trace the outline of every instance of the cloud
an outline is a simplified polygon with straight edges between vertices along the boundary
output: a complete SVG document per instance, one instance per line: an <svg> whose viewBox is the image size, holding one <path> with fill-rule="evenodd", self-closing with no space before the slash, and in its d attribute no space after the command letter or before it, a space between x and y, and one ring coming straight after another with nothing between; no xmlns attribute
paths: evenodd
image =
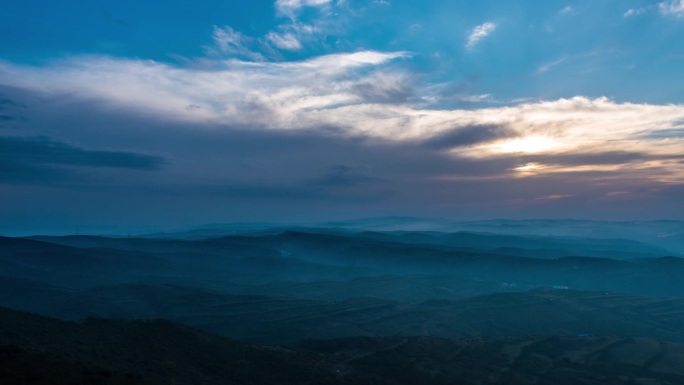
<svg viewBox="0 0 684 385"><path fill-rule="evenodd" d="M544 64L537 69L537 74L542 74L547 72L554 67L555 67L563 63L569 59L569 57L565 56L564 56L552 62Z"/></svg>
<svg viewBox="0 0 684 385"><path fill-rule="evenodd" d="M564 7L563 9L559 11L559 14L564 15L571 14L575 13L575 11L573 7L568 5L569 6Z"/></svg>
<svg viewBox="0 0 684 385"><path fill-rule="evenodd" d="M293 51L301 51L304 47L304 43L316 41L318 36L324 36L333 32L330 27L332 25L331 20L341 19L340 15L331 16L327 13L309 17L310 24L298 20L298 12L301 8L308 7L320 8L331 4L332 0L277 0L275 4L277 16L287 16L288 20L276 24L274 29L261 36L248 36L228 26L214 26L212 37L214 46L204 47L209 56L218 57L233 57L245 59L252 61L265 61L271 59L282 59L282 55L276 50ZM336 4L342 4L339 0Z"/></svg>
<svg viewBox="0 0 684 385"><path fill-rule="evenodd" d="M320 7L328 5L331 3L331 0L276 0L275 5L278 14L288 16L292 16L295 12L304 7Z"/></svg>
<svg viewBox="0 0 684 385"><path fill-rule="evenodd" d="M481 102L492 101L492 95L490 94L482 94L480 95L464 95L456 99L460 102L465 103L477 103Z"/></svg>
<svg viewBox="0 0 684 385"><path fill-rule="evenodd" d="M368 71L409 55L403 52L360 51L348 54L333 54L297 62L251 62L232 59L183 68L152 61L117 59L109 57L79 57L57 62L51 67L23 67L0 63L0 83L52 95L68 94L81 99L98 101L104 105L116 104L147 115L198 122L221 122L235 124L263 125L271 128L292 129L310 127L306 122L299 122L301 113L314 113L336 106L363 103L364 92L371 97L389 97L402 87L391 84L392 79Z"/></svg>
<svg viewBox="0 0 684 385"><path fill-rule="evenodd" d="M529 163L537 163L550 164L562 166L595 165L617 165L630 164L636 162L643 163L653 161L684 159L684 155L673 154L659 155L636 151L627 151L614 150L610 151L587 153L583 152L567 153L559 153L536 155L527 155L520 158Z"/></svg>
<svg viewBox="0 0 684 385"><path fill-rule="evenodd" d="M431 208L439 216L451 207L460 216L469 207L475 215L508 215L500 209L509 201L572 195L571 215L594 215L595 210L577 211L577 201L646 186L653 189L684 183L684 125L684 106L677 104L628 103L607 98L576 95L558 99L522 98L506 103L486 93L492 90L492 73L481 73L490 80L478 84L476 75L463 82L444 82L441 70L451 66L450 57L366 50L311 56L360 44L355 33L345 33L353 18L370 15L338 1L280 1L278 24L260 33L215 26L207 57L176 63L90 55L68 56L38 65L0 62L0 85L7 85L7 99L0 99L1 116L20 119L0 123L4 135L22 135L0 148L0 177L5 181L58 181L91 186L90 196L80 188L55 188L52 182L36 200L24 199L25 192L37 191L17 183L2 184L3 197L16 190L14 202L40 202L53 199L51 207L66 208L76 195L86 197L83 207L99 208L118 203L113 216L125 211L145 219L148 207L192 221L222 220L239 211L252 220L255 215L318 212L324 216L335 210L345 215L367 215L367 210L413 210L427 216ZM475 49L497 27L491 22L476 27L467 41ZM675 193L670 200L656 203L666 215L684 206ZM125 146L144 144L150 154L173 154L169 161L137 152ZM538 74L550 71L566 59L551 55L546 58L557 60L538 67ZM348 214L350 205L338 204L344 201L374 202ZM16 210L21 219L30 211L24 207ZM659 18L657 3L647 10ZM82 209L84 218L90 218L93 210ZM293 57L311 57L293 62L283 59ZM466 63L462 77L474 69ZM522 89L512 84L513 98ZM646 208L640 208L642 215L654 215ZM125 207L137 203L144 211ZM38 139L36 135L46 135L57 139ZM52 198L55 189L63 198Z"/></svg>
<svg viewBox="0 0 684 385"><path fill-rule="evenodd" d="M256 61L261 61L265 60L264 56L260 53L252 50L247 46L254 44L254 39L246 36L236 31L232 28L228 26L220 27L214 26L212 38L216 47L207 47L208 53L216 55L219 54L230 56L241 57Z"/></svg>
<svg viewBox="0 0 684 385"><path fill-rule="evenodd" d="M535 200L546 201L550 200L554 200L565 199L573 197L575 195L563 194L556 194L554 195L549 195L535 198Z"/></svg>
<svg viewBox="0 0 684 385"><path fill-rule="evenodd" d="M44 137L0 137L0 182L47 182L66 179L71 176L71 172L62 166L77 167L106 168L114 168L147 171L160 169L165 163L163 158L130 152L110 151L99 151L87 150Z"/></svg>
<svg viewBox="0 0 684 385"><path fill-rule="evenodd" d="M658 8L661 14L665 16L672 16L678 18L684 18L684 0L668 0L670 1L665 1L658 4Z"/></svg>
<svg viewBox="0 0 684 385"><path fill-rule="evenodd" d="M76 57L41 67L0 63L0 83L46 96L90 103L104 110L117 110L163 122L188 123L194 130L239 127L262 132L313 132L346 139L361 138L369 143L411 143L445 153L455 158L477 160L519 158L545 155L544 159L527 159L537 167L524 169L526 176L557 172L605 171L609 166L592 164L590 154L640 153L648 155L625 160L621 172L638 174L649 173L661 181L684 180L684 166L677 157L684 147L684 138L681 134L684 106L629 103L619 103L608 98L589 98L581 96L547 101L531 101L496 107L459 109L432 108L424 96L435 91L419 85L409 72L401 70L400 64L411 56L404 52L359 51L351 53L325 55L301 61L281 62L254 62L238 60L218 60L209 65L174 66L157 62L94 56ZM566 154L583 154L585 161L568 167L558 165Z"/></svg>
<svg viewBox="0 0 684 385"><path fill-rule="evenodd" d="M318 27L298 21L293 19L286 23L281 24L277 27L278 32L272 31L268 33L260 40L265 44L281 50L292 51L301 51L304 47L304 43L308 43L317 42L319 35L324 32Z"/></svg>
<svg viewBox="0 0 684 385"><path fill-rule="evenodd" d="M462 104L467 104L489 102L493 101L492 94L478 94L475 92L478 87L477 83L479 78L477 75L469 75L464 81L456 82L450 82L431 84L421 87L419 96L420 100L430 105L451 106Z"/></svg>
<svg viewBox="0 0 684 385"><path fill-rule="evenodd" d="M482 24L475 27L470 33L468 37L467 42L465 46L468 49L473 49L480 41L488 36L496 29L497 25L492 22L486 22Z"/></svg>
<svg viewBox="0 0 684 385"><path fill-rule="evenodd" d="M639 16L648 12L652 12L656 10L664 17L672 17L680 19L684 19L684 0L668 0L652 5L640 8L635 8L629 9L622 15L626 18L634 17Z"/></svg>
<svg viewBox="0 0 684 385"><path fill-rule="evenodd" d="M275 46L280 49L292 51L297 51L302 49L302 45L296 36L291 33L286 33L280 34L273 32L271 32L266 35L266 39Z"/></svg>
<svg viewBox="0 0 684 385"><path fill-rule="evenodd" d="M44 137L0 137L0 161L30 164L40 164L99 167L123 168L141 170L157 170L164 164L164 160L159 157L129 152L85 150L74 146Z"/></svg>
<svg viewBox="0 0 684 385"><path fill-rule="evenodd" d="M249 220L273 219L313 213L322 217L376 215L384 213L411 212L434 215L455 210L461 215L498 216L524 215L529 216L597 215L590 205L591 197L603 197L610 191L632 191L641 185L656 189L669 185L652 178L653 171L645 172L640 166L659 159L647 156L652 150L652 142L646 139L640 154L610 157L619 167L612 171L581 171L582 158L563 160L561 153L539 154L511 153L473 157L450 153L451 145L427 145L424 140L381 140L348 135L338 128L317 127L283 130L218 123L186 122L132 114L124 108L100 109L94 104L67 97L52 97L50 103L34 104L21 97L14 100L30 105L32 120L18 128L24 133L59 132L61 137L75 138L81 149L124 148L128 145L145 143L148 153L172 154L168 165L153 173L104 168L35 164L35 174L19 173L20 178L33 177L32 183L6 183L0 188L8 201L32 202L17 211L25 219L32 213L39 219L39 210L50 202L51 207L79 210L70 213L75 222L87 222L94 212L127 222L138 221L205 222L220 222L228 217ZM551 211L546 212L510 211L513 200L532 201L535 197L573 193L572 208L565 212ZM616 207L622 218L665 215L682 206L681 201L673 197L660 202L657 210ZM541 165L537 172L525 175L514 169L533 159ZM459 147L461 151L515 138L493 135L494 139ZM65 216L55 214L55 223L63 223ZM582 149L593 155L603 148ZM35 200L22 198L28 190ZM68 205L79 200L78 209ZM126 220L115 216L126 212ZM606 168L588 165L590 170ZM454 131L465 128L456 124Z"/></svg>
<svg viewBox="0 0 684 385"><path fill-rule="evenodd" d="M477 125L468 127L458 127L453 130L431 138L425 142L427 146L439 149L451 149L461 147L466 147L512 137L519 136L516 132L511 130L506 127L497 125Z"/></svg>
<svg viewBox="0 0 684 385"><path fill-rule="evenodd" d="M647 12L647 9L645 8L640 8L636 9L630 9L626 11L623 15L626 18L637 16L638 16Z"/></svg>
<svg viewBox="0 0 684 385"><path fill-rule="evenodd" d="M386 103L397 104L406 103L414 95L415 91L411 86L408 79L400 74L392 73L378 72L364 79L360 80L351 86L351 92L360 97L361 99L371 103Z"/></svg>

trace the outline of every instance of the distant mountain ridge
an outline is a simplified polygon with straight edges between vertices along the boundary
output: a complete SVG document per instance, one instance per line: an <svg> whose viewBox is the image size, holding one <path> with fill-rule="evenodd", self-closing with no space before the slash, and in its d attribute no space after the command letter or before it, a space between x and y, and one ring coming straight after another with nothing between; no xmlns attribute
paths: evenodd
<svg viewBox="0 0 684 385"><path fill-rule="evenodd" d="M287 229L300 229L304 230L308 228L329 229L340 231L384 231L436 232L449 233L462 231L490 233L503 235L576 237L589 238L628 239L652 244L684 255L684 221L674 220L632 221L610 221L563 219L540 219L516 220L512 219L470 220L456 220L399 216L389 216L349 220L299 224L293 223L271 223L267 222L214 224L198 226L189 229L150 234L139 234L140 237L166 238L164 237L197 239L269 231L281 231Z"/></svg>
<svg viewBox="0 0 684 385"><path fill-rule="evenodd" d="M24 239L0 238L0 275L40 281L59 286L79 288L140 282L200 287L233 292L260 292L261 288L285 290L306 284L313 290L318 282L330 282L326 290L330 295L324 298L337 298L381 277L393 276L400 280L386 281L395 287L395 293L406 292L404 297L373 291L365 294L404 301L421 301L434 294L439 298L456 298L498 291L524 291L537 287L567 286L574 289L622 292L651 296L684 296L684 259L669 257L658 247L637 242L609 239L497 235L462 232L449 234L427 232L355 232L285 230L278 232L195 240L140 238L112 238L88 236L49 237L39 236ZM414 277L423 275L452 276L448 282L441 278L431 284L425 280L417 287ZM410 294L406 289L417 288Z"/></svg>

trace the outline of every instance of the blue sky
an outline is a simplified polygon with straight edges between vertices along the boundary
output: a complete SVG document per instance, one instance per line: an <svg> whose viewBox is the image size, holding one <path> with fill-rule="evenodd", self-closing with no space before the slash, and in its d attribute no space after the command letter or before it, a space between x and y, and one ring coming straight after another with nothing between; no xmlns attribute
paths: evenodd
<svg viewBox="0 0 684 385"><path fill-rule="evenodd" d="M458 217L591 217L607 219L682 217L684 206L678 198L684 182L684 91L684 1L387 1L381 0L137 1L24 1L5 4L0 17L0 145L7 150L0 157L0 188L10 205L0 208L5 227L52 228L75 225L122 226L133 222L154 226L237 220L315 219L398 214Z"/></svg>
<svg viewBox="0 0 684 385"><path fill-rule="evenodd" d="M269 33L284 35L290 33L302 43L298 49L276 49L264 53L264 60L300 60L325 54L366 50L391 51L405 50L412 53L411 69L426 76L428 81L465 82L476 77L478 90L503 97L515 98L534 97L553 98L579 95L611 96L619 100L651 102L682 102L682 94L673 79L683 75L682 11L665 14L659 10L659 1L603 1L599 3L556 1L541 2L529 1L433 1L425 3L410 1L363 1L323 2L318 5L296 7L278 6L271 0L244 3L231 1L145 1L71 1L55 2L28 0L8 4L2 15L0 48L4 59L20 63L40 63L62 57L81 54L100 54L173 63L205 57L215 27L229 27L252 41L250 45L257 52ZM496 28L469 50L465 44L474 27L490 22ZM309 26L319 29L314 33L295 32L292 25ZM635 14L625 16L631 9Z"/></svg>

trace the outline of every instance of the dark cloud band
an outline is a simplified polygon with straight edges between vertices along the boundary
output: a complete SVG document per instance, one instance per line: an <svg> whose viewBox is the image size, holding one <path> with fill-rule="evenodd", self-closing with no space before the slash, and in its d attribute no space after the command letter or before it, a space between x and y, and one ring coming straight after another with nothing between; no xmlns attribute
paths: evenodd
<svg viewBox="0 0 684 385"><path fill-rule="evenodd" d="M130 152L108 151L99 151L87 150L41 136L39 137L0 137L0 161L5 162L11 160L18 163L47 164L58 164L78 166L123 168L145 170L152 170L159 169L164 163L164 158Z"/></svg>

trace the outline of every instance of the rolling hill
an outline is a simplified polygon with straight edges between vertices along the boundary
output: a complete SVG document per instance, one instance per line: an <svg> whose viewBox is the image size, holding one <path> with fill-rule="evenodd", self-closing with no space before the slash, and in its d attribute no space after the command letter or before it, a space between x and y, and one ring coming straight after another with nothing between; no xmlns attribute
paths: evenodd
<svg viewBox="0 0 684 385"><path fill-rule="evenodd" d="M684 345L643 338L587 337L543 337L539 336L484 338L457 341L427 337L357 338L307 342L297 349L245 344L162 321L122 321L91 319L77 323L59 321L0 308L0 357L5 358L0 366L0 378L3 384L60 384L85 380L95 384L133 384L172 383L181 385L292 384L330 384L353 385L369 384L396 385L422 384L431 385L454 383L470 385L493 384L521 385L526 384L570 385L579 383L680 385L684 379Z"/></svg>

